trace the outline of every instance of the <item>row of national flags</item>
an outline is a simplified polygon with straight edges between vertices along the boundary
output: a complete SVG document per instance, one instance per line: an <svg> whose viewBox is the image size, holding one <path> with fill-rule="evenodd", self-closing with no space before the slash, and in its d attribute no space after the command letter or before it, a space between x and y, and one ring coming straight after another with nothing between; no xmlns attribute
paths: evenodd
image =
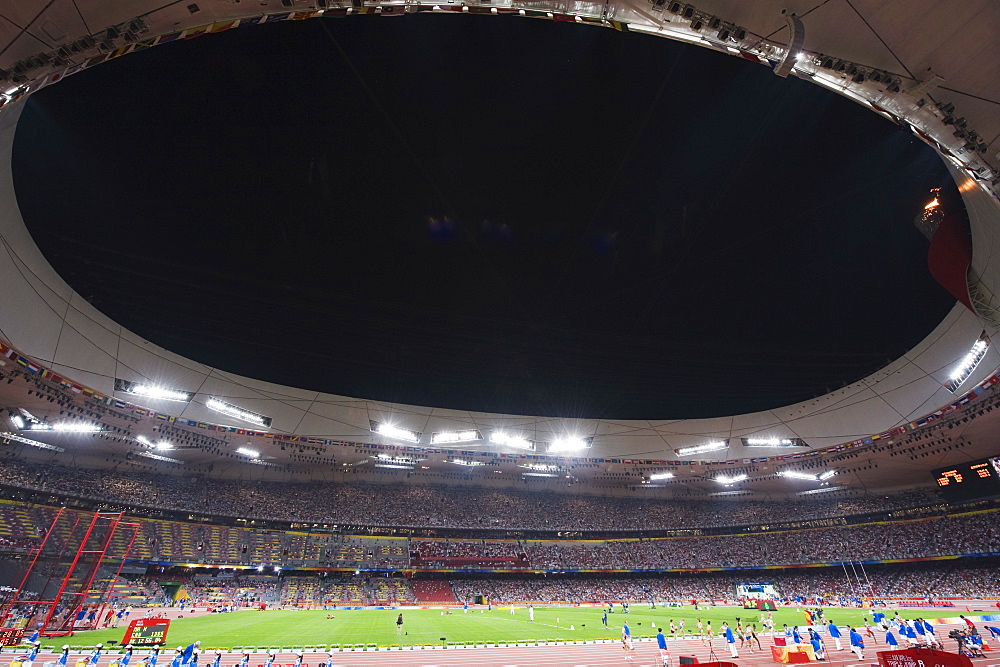
<svg viewBox="0 0 1000 667"><path fill-rule="evenodd" d="M85 398L137 416L203 430L231 433L243 436L253 436L285 442L327 446L351 447L360 453L366 450L404 452L439 453L493 459L552 460L552 456L536 454L505 453L418 447L414 446L371 443L360 443L307 436L278 434L215 424L183 418L138 406L72 382L19 353L10 346L0 342L0 357L9 359L30 374L39 376ZM924 427L963 407L1000 382L1000 370L989 376L960 398L926 416L883 432L849 442L821 449L773 457L744 458L721 461L699 460L660 460L621 458L555 457L569 464L606 464L680 466L699 465L714 466L744 465L772 460L781 461L809 457L862 447Z"/></svg>

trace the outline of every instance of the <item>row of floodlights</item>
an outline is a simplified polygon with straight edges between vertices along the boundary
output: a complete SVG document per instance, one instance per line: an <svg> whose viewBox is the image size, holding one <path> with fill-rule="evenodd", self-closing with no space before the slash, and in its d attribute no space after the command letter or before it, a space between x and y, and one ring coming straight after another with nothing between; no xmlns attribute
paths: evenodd
<svg viewBox="0 0 1000 667"><path fill-rule="evenodd" d="M564 436L545 443L539 442L501 431L493 431L488 438L490 443L517 449L535 451L544 443L548 453L554 453L578 451L590 448L593 442L593 437ZM486 440L481 432L475 428L457 431L432 432L429 442L431 446L438 445L463 444L469 447ZM423 442L423 433L407 429L392 424L369 419L371 432L390 438L416 444Z"/></svg>
<svg viewBox="0 0 1000 667"><path fill-rule="evenodd" d="M787 470L778 473L780 476L792 479L823 482L831 478L836 475L836 470L831 470L816 474L806 473L797 471ZM747 474L740 474L731 476L721 475L712 478L714 481L724 485L732 485L745 481L749 478ZM649 482L661 481L674 478L675 474L671 472L650 473L645 480Z"/></svg>
<svg viewBox="0 0 1000 667"><path fill-rule="evenodd" d="M183 402L190 402L194 399L195 393L153 385L128 381L117 377L115 383L115 391L149 399ZM240 407L215 397L209 397L205 404L208 408L239 420L263 427L270 427L272 423L272 418Z"/></svg>
<svg viewBox="0 0 1000 667"><path fill-rule="evenodd" d="M743 447L770 448L803 447L808 446L802 439L796 438L774 437L745 437L739 439ZM682 457L712 452L727 449L730 445L728 440L722 439L699 445L685 447L673 450L677 456Z"/></svg>

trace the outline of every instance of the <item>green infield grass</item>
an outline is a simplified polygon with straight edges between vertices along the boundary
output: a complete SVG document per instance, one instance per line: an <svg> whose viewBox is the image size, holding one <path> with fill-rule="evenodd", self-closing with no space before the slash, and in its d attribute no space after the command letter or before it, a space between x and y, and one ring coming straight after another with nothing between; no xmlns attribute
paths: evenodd
<svg viewBox="0 0 1000 667"><path fill-rule="evenodd" d="M395 622L399 611L385 610L288 611L284 610L250 610L177 619L171 622L166 643L168 649L200 640L203 648L286 648L365 644L390 645L423 645L466 642L502 642L609 639L620 637L622 622L627 621L634 637L651 637L661 626L669 638L669 622L685 622L685 635L696 633L696 618L711 622L717 638L724 620L734 626L736 617L755 624L764 643L759 611L733 607L711 607L695 611L692 606L656 608L635 604L626 616L617 604L606 628L602 622L603 609L598 607L535 608L535 621L529 621L526 607L518 605L513 616L507 607L495 607L490 611L472 608L465 614L461 608L451 610L450 614L439 609L404 609L403 633L397 636ZM85 646L111 641L120 642L125 632L125 625L112 629L78 632L71 638L49 640ZM826 617L840 625L863 625L866 611L857 609L826 609ZM773 613L777 627L806 624L804 616L793 608L783 608ZM959 612L946 609L912 609L899 612L906 618L952 616Z"/></svg>

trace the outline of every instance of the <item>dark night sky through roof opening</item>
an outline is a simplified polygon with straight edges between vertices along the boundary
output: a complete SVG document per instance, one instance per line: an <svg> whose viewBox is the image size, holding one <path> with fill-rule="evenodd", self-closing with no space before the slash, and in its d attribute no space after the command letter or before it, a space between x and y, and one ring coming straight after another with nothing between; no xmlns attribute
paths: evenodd
<svg viewBox="0 0 1000 667"><path fill-rule="evenodd" d="M395 22L365 17L270 24L152 49L83 72L31 97L18 127L13 166L17 196L29 230L57 271L96 307L137 334L178 353L231 372L316 390L414 404L514 413L613 418L699 417L755 411L813 397L873 372L926 337L954 302L926 271L926 241L911 223L933 187L955 188L938 156L911 135L863 108L801 80L776 78L767 68L687 45L609 30L512 18L419 15Z"/></svg>

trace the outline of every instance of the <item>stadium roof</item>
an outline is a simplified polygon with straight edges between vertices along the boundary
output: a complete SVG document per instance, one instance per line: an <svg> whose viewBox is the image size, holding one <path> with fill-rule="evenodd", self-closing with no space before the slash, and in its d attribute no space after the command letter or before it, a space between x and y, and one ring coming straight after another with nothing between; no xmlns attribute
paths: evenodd
<svg viewBox="0 0 1000 667"><path fill-rule="evenodd" d="M431 434L472 429L485 437L499 429L545 444L569 436L593 438L583 457L612 460L673 461L684 459L720 459L743 463L760 457L762 449L743 447L742 437L791 439L789 454L834 446L913 426L991 376L1000 363L991 345L959 387L948 387L950 377L984 333L991 336L997 324L994 298L1000 279L991 257L998 212L995 185L1000 117L995 112L1000 85L994 54L1000 29L1000 8L989 2L945 2L884 3L832 0L825 2L709 2L679 6L643 2L565 6L543 2L471 5L465 12L515 13L657 34L780 69L789 33L783 7L800 16L805 36L793 75L830 89L896 121L943 154L965 204L974 236L968 300L977 311L957 303L935 329L903 356L859 382L809 400L760 412L704 419L618 420L577 413L568 418L491 413L352 398L258 381L213 368L154 345L102 314L62 280L39 250L23 223L10 172L14 132L24 107L21 97L92 62L169 39L193 37L265 18L307 18L317 9L304 3L273 2L253 7L227 3L65 2L21 2L5 12L9 22L0 28L0 67L8 72L8 102L0 113L3 178L0 183L4 256L0 265L6 297L0 305L0 335L18 351L69 380L115 398L198 423L229 424L277 434L358 443L391 445L399 440L372 431L373 424L389 424L420 433L418 445L429 445ZM928 461L914 459L908 472L894 456L891 477L867 464L854 474L859 485L888 488L913 483L929 465L996 452L987 436ZM115 380L194 391L193 401L180 403L126 395ZM296 450L274 438L250 436L262 459L286 462ZM211 397L270 419L266 426L259 425L209 409ZM207 466L213 454L190 449L177 458ZM729 444L724 450L686 454L678 451L721 440ZM353 464L368 457L339 448L338 465ZM474 450L516 453L512 448L480 441ZM44 412L45 404L31 406L19 392L6 401ZM121 456L125 447L108 439L106 456ZM383 16L408 11L386 2L378 12ZM409 10L461 10L460 6L410 6ZM376 12L376 5L361 5L350 13ZM306 469L317 463L304 454L298 460ZM332 4L325 10L331 15L349 12ZM594 464L600 470L633 463Z"/></svg>

